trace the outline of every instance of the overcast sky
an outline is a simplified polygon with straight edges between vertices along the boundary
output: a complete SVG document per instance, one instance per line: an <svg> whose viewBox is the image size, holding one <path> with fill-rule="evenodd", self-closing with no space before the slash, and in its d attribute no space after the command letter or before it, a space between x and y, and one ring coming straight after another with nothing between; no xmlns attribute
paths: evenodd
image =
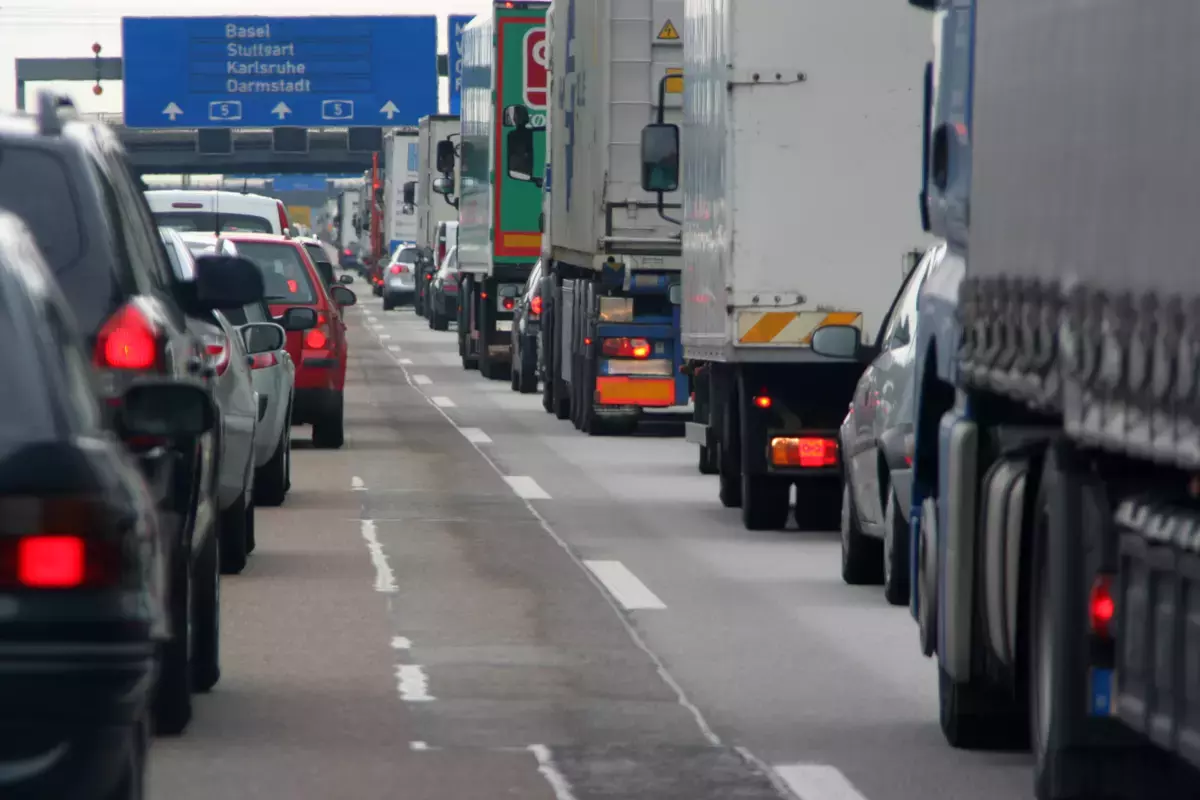
<svg viewBox="0 0 1200 800"><path fill-rule="evenodd" d="M15 109L15 58L50 57L92 57L91 45L100 43L103 57L115 57L121 54L120 20L122 16L197 16L252 15L279 16L403 14L437 14L442 21L439 27L439 52L446 52L445 17L449 14L477 14L489 7L489 0L343 0L320 2L313 0L210 0L200 3L135 0L116 2L112 0L0 0L0 109ZM53 84L58 91L69 92L81 111L120 111L122 94L120 82L105 82L103 95L94 96L90 83ZM28 84L27 105L33 106L34 92L45 84ZM440 93L442 108L446 107L446 82L443 78ZM163 10L169 4L174 10Z"/></svg>

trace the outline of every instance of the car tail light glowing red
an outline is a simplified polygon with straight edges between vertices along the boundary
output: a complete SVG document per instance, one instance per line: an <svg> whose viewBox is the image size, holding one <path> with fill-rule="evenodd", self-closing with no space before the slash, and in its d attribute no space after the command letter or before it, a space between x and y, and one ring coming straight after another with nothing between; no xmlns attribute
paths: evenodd
<svg viewBox="0 0 1200 800"><path fill-rule="evenodd" d="M93 357L95 366L102 368L141 371L155 371L161 366L159 334L157 329L135 305L128 305L123 307L103 325L98 334Z"/></svg>
<svg viewBox="0 0 1200 800"><path fill-rule="evenodd" d="M318 327L310 329L306 334L304 341L305 347L312 349L324 349L328 341L328 337L326 333Z"/></svg>
<svg viewBox="0 0 1200 800"><path fill-rule="evenodd" d="M252 356L251 368L255 370L276 366L279 362L275 353L272 352L268 353L259 353Z"/></svg>
<svg viewBox="0 0 1200 800"><path fill-rule="evenodd" d="M223 375L228 368L230 361L230 350L228 342L223 334L205 335L205 348L209 367L213 369L218 376Z"/></svg>
<svg viewBox="0 0 1200 800"><path fill-rule="evenodd" d="M609 338L603 340L601 347L603 355L611 357L641 359L647 359L651 351L650 343L646 339L636 338Z"/></svg>
<svg viewBox="0 0 1200 800"><path fill-rule="evenodd" d="M76 588L83 585L87 576L86 544L82 538L76 536L52 535L23 537L17 544L16 575L18 584L31 588L53 588L57 589Z"/></svg>
<svg viewBox="0 0 1200 800"><path fill-rule="evenodd" d="M530 315L534 317L540 317L543 309L543 301L541 295L535 295L531 298L530 305Z"/></svg>
<svg viewBox="0 0 1200 800"><path fill-rule="evenodd" d="M403 274L407 272L407 268L402 264L393 264L390 268L391 274Z"/></svg>
<svg viewBox="0 0 1200 800"><path fill-rule="evenodd" d="M807 469L837 467L839 455L837 439L828 437L775 437L770 440L771 459L772 465L784 467L798 467Z"/></svg>
<svg viewBox="0 0 1200 800"><path fill-rule="evenodd" d="M347 248L342 252L345 256L349 257L353 255L352 250L348 248Z"/></svg>

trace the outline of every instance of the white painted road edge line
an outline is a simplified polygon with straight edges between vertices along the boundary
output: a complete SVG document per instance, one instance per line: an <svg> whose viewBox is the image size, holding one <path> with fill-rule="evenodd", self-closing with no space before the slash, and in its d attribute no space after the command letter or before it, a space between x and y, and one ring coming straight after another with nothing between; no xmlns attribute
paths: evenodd
<svg viewBox="0 0 1200 800"><path fill-rule="evenodd" d="M396 674L398 689L401 699L407 702L428 702L436 699L428 694L428 679L420 665L396 665Z"/></svg>
<svg viewBox="0 0 1200 800"><path fill-rule="evenodd" d="M413 376L413 381L418 385L428 385L432 383L432 379L425 375L418 374Z"/></svg>
<svg viewBox="0 0 1200 800"><path fill-rule="evenodd" d="M402 348L398 345L393 344L388 346L389 351L394 352L400 352Z"/></svg>
<svg viewBox="0 0 1200 800"><path fill-rule="evenodd" d="M505 480L517 495L522 499L527 501L532 500L546 500L551 499L549 494L542 489L532 477L526 476L503 476Z"/></svg>
<svg viewBox="0 0 1200 800"><path fill-rule="evenodd" d="M485 432L478 428L459 428L460 433L470 442L474 444L491 444L493 441Z"/></svg>
<svg viewBox="0 0 1200 800"><path fill-rule="evenodd" d="M436 405L441 408L452 408L457 407L455 402L451 398L443 396L435 396L429 399Z"/></svg>
<svg viewBox="0 0 1200 800"><path fill-rule="evenodd" d="M362 479L357 476L353 476L351 480L351 486L352 490L357 491L366 491L367 489Z"/></svg>
<svg viewBox="0 0 1200 800"><path fill-rule="evenodd" d="M545 533L558 545L572 562L588 577L610 606L629 637L654 665L660 677L676 695L677 701L693 718L701 734L711 746L720 746L724 743L713 730L698 707L692 702L682 687L666 667L662 660L647 644L639 632L622 612L616 601L594 574L586 568L578 555L554 529L547 520L530 501L525 500L526 507ZM471 444L498 476L504 477L504 471L477 442ZM406 362L411 364L411 359L398 359L399 364L407 382L416 388L411 375L403 366ZM433 406L451 426L457 428L455 422L445 410Z"/></svg>
<svg viewBox="0 0 1200 800"><path fill-rule="evenodd" d="M791 764L772 767L788 788L803 800L867 800L864 796L854 787L841 771L831 765L813 764Z"/></svg>
<svg viewBox="0 0 1200 800"><path fill-rule="evenodd" d="M660 610L668 608L641 580L619 561L586 560L582 563L591 571L626 610Z"/></svg>
<svg viewBox="0 0 1200 800"><path fill-rule="evenodd" d="M548 782L557 800L577 800L570 784L555 765L549 748L544 745L534 744L527 748L534 756L538 763L538 770Z"/></svg>
<svg viewBox="0 0 1200 800"><path fill-rule="evenodd" d="M361 520L361 533L367 544L369 553L376 572L375 589L380 592L387 593L395 593L398 589L394 573L388 562L382 546L377 536L374 520Z"/></svg>

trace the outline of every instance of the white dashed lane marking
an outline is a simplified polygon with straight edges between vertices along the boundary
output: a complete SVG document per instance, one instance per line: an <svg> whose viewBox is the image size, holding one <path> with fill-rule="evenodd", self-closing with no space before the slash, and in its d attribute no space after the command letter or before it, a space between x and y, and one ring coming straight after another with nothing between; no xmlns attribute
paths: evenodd
<svg viewBox="0 0 1200 800"><path fill-rule="evenodd" d="M550 499L550 495L542 489L532 477L526 476L504 476L504 479L518 496L525 500L545 500Z"/></svg>
<svg viewBox="0 0 1200 800"><path fill-rule="evenodd" d="M493 441L485 432L478 428L460 428L459 431L469 442L476 444L491 444Z"/></svg>
<svg viewBox="0 0 1200 800"><path fill-rule="evenodd" d="M627 610L664 610L667 606L635 575L619 561L584 560L584 564L608 590L617 601Z"/></svg>
<svg viewBox="0 0 1200 800"><path fill-rule="evenodd" d="M417 374L412 376L413 382L418 385L428 385L432 383L432 379L425 375Z"/></svg>

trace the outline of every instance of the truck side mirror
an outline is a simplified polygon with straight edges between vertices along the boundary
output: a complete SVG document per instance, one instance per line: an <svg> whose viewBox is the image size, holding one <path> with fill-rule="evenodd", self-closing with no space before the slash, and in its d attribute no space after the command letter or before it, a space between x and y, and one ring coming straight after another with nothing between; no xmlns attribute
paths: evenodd
<svg viewBox="0 0 1200 800"><path fill-rule="evenodd" d="M446 139L438 142L436 152L436 165L437 171L444 174L448 174L454 171L456 157L455 146L452 140Z"/></svg>
<svg viewBox="0 0 1200 800"><path fill-rule="evenodd" d="M532 182L534 175L534 141L533 132L526 128L517 128L507 133L507 173L509 177L519 181Z"/></svg>
<svg viewBox="0 0 1200 800"><path fill-rule="evenodd" d="M525 105L517 104L506 107L503 112L503 124L507 127L513 127L522 128L527 127L530 121L530 111Z"/></svg>
<svg viewBox="0 0 1200 800"><path fill-rule="evenodd" d="M409 206L415 205L415 197L416 181L410 181L403 184L402 191L402 201L404 205Z"/></svg>
<svg viewBox="0 0 1200 800"><path fill-rule="evenodd" d="M654 123L643 128L641 136L642 188L647 192L664 193L676 191L679 187L680 155L680 128L675 124Z"/></svg>

